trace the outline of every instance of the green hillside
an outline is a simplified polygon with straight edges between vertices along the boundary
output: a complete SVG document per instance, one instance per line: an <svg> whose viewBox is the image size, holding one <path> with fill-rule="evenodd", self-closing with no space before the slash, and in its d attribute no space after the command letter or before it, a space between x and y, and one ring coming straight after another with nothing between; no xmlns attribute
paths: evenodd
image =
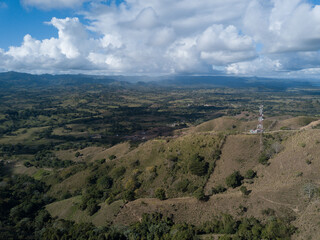
<svg viewBox="0 0 320 240"><path fill-rule="evenodd" d="M320 108L320 103L317 99L317 88L303 89L284 89L274 92L267 88L234 89L228 88L169 88L151 83L143 85L136 84L122 85L89 83L85 85L53 85L48 88L39 86L29 91L12 88L8 91L0 91L0 238L7 239L214 239L318 239L319 227L319 163L320 122L317 113ZM256 128L258 115L256 108L263 102L265 106L264 134L260 135L249 134L250 129Z"/></svg>
<svg viewBox="0 0 320 240"><path fill-rule="evenodd" d="M263 136L263 152L260 151L260 136L241 133L233 133L223 128L222 130L194 132L186 129L185 133L180 136L154 139L135 147L130 147L120 156L113 159L106 149L105 160L89 161L82 170L67 178L63 177L68 170L62 171L58 173L63 180L53 184L49 194L57 198L62 195L66 195L68 199L55 202L47 206L47 210L54 216L61 218L78 222L91 222L97 226L120 225L128 225L141 220L144 213L160 212L166 216L173 216L177 223L187 223L198 226L212 220L212 217L227 213L237 218L253 216L265 222L272 216L288 219L301 230L294 235L297 240L307 236L315 237L319 231L318 226L311 224L316 231L312 233L305 230L306 212L317 204L319 184L318 169L320 169L318 141L320 143L320 133L318 129L282 131L274 131L266 132ZM237 170L243 178L237 187L228 186L227 178ZM163 199L159 195L159 188L165 192ZM263 155L268 157L267 162L260 162ZM77 167L69 167L70 173ZM311 188L309 196L306 189ZM51 176L46 177L49 183Z"/></svg>

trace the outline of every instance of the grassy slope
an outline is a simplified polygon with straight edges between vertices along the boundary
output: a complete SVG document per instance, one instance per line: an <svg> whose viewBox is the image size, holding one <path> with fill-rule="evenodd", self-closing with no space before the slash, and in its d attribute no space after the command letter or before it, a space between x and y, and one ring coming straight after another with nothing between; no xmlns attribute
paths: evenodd
<svg viewBox="0 0 320 240"><path fill-rule="evenodd" d="M241 134L237 135L232 135L228 136L224 145L222 152L221 158L218 162L214 172L210 177L206 186L206 193L209 193L210 189L219 185L225 185L225 180L226 176L230 175L235 171L239 171L243 175L250 169L254 168L257 165L260 154L259 137L258 135L246 135Z"/></svg>
<svg viewBox="0 0 320 240"><path fill-rule="evenodd" d="M114 146L110 148L106 149L102 147L88 147L84 149L76 151L72 150L66 150L56 151L56 156L60 159L64 160L83 161L87 162L104 159L108 159L111 155L114 155L119 158L129 152L130 148L130 144L126 142ZM81 154L79 157L75 157L75 152L79 152Z"/></svg>
<svg viewBox="0 0 320 240"><path fill-rule="evenodd" d="M81 201L81 196L78 196L50 204L45 207L54 217L64 218L63 219L75 221L79 223L84 222L91 222L98 226L106 226L115 219L120 210L124 206L124 202L122 200L116 201L109 205L102 203L100 205L101 209L97 213L92 216L89 216L86 211L81 211L77 208Z"/></svg>
<svg viewBox="0 0 320 240"><path fill-rule="evenodd" d="M273 208L278 216L296 216L295 224L301 229L294 239L317 239L320 231L319 222L319 215L314 212L319 211L320 206L316 199L309 199L304 192L305 185L312 183L315 187L320 187L320 150L318 142L320 142L320 130L314 129L288 132L284 131L265 134L265 138L270 135L281 141L284 149L270 160L270 166L263 166L257 162L259 147L258 136L242 134L230 135L226 140L223 146L221 159L217 161L217 165L207 184L207 178L191 175L187 172L189 157L196 152L203 155L208 162L212 161L211 155L213 150L220 147L223 139L222 135L214 132L203 132L211 128L207 128L200 131L189 130L183 135L177 138L152 140L142 144L137 148L122 154L116 159L111 162L117 166L125 166L127 170L121 181L123 185L135 174L139 172L139 178L142 184L138 191L141 198L116 209L103 203L101 210L92 217L86 216L82 219L88 219L98 225L103 224L108 221L112 221L116 224L128 224L139 219L144 212L160 211L166 214L173 214L177 222L190 222L196 224L208 220L214 215L227 212L236 216L240 214L265 218L261 213L262 209ZM229 189L225 193L214 195L206 202L200 202L191 197L191 192L180 193L175 188L177 182L187 177L194 186L206 186L206 192L217 183L223 183L224 179L234 170L238 170L242 173L251 168L255 169L258 175L253 184L243 183L252 193L247 197L242 196L239 188ZM53 203L52 207L48 206L48 210L55 216L71 219L78 220L78 210L71 214L69 209L74 209L74 204L70 204L71 198L60 202ZM154 189L164 186L170 199L163 201L152 198ZM179 158L177 164L180 168L174 174L170 174L170 164L168 160L173 155ZM298 119L285 120L281 125L291 123L295 128L299 128L308 122ZM248 211L242 214L239 208L240 205L247 207ZM150 174L156 167L157 176L150 179ZM67 183L61 183L60 188L67 187ZM60 211L69 208L68 212ZM139 165L135 164L139 159ZM275 125L276 130L280 127ZM96 218L100 220L91 220Z"/></svg>

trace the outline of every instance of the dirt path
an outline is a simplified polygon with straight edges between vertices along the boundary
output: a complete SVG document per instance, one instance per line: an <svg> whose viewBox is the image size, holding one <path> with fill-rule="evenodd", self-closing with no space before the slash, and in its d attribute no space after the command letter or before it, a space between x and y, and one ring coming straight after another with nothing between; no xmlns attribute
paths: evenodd
<svg viewBox="0 0 320 240"><path fill-rule="evenodd" d="M274 204L288 207L289 208L295 212L298 213L299 211L299 209L297 205L288 204L286 203L276 202L266 198L262 196L259 196L259 198L271 203Z"/></svg>
<svg viewBox="0 0 320 240"><path fill-rule="evenodd" d="M306 126L300 128L300 130L303 130L310 129L320 124L320 120L316 120L318 121L314 121L309 124Z"/></svg>

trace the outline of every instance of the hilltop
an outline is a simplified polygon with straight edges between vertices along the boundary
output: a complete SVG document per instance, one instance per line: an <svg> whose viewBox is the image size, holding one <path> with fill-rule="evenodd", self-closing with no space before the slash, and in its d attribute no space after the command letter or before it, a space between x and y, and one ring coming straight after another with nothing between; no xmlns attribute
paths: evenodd
<svg viewBox="0 0 320 240"><path fill-rule="evenodd" d="M244 121L234 117L222 117L187 129L179 130L175 137L164 137L150 140L135 147L125 142L109 149L92 147L81 149L79 157L73 157L73 161L83 161L89 165L83 170L70 167L57 173L62 179L58 182L52 182L49 194L58 198L63 195L68 195L67 199L55 202L45 207L53 216L78 222L89 221L98 226L109 224L118 225L127 225L140 220L143 213L160 212L167 216L173 216L176 222L185 222L197 225L210 220L215 216L225 213L238 217L246 217L253 216L264 221L273 215L278 217L289 218L299 230L293 239L317 239L320 228L316 223L319 219L314 214L315 209L320 209L317 198L320 181L318 170L320 166L319 156L320 130L316 128L320 125L315 118L305 117L289 118L285 117L281 120L269 120L270 129L263 134L264 152L260 153L259 135L251 135L243 131L254 124L254 121ZM100 199L94 192L99 190L105 176L112 178L113 184L108 187L104 202L99 203L100 209L90 217L87 212L80 209L84 198L89 195L94 198ZM257 175L242 180L242 186L246 187L247 193L244 194L240 187L231 188L226 185L226 178L236 171L245 177L250 169ZM63 160L75 155L76 151L57 151L56 154ZM156 199L155 189L164 188L167 200ZM199 201L194 194L198 191L203 191L209 198L205 201ZM41 179L46 182L52 181L52 176L42 175ZM268 157L267 162L262 162L261 157L265 153ZM222 185L227 191L215 192ZM132 192L135 198L129 198L125 195Z"/></svg>

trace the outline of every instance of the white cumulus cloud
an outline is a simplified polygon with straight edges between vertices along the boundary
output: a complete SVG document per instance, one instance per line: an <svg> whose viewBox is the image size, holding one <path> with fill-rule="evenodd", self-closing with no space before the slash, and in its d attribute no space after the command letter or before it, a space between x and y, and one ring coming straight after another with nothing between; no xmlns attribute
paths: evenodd
<svg viewBox="0 0 320 240"><path fill-rule="evenodd" d="M90 2L90 7L79 12L86 21L84 25L78 18L72 17L61 19L53 17L49 23L57 29L58 37L38 40L29 35L24 36L21 46L11 46L8 51L0 50L0 64L3 70L18 70L50 72L80 71L91 72L131 74L144 74L155 73L159 74L178 73L204 73L208 74L223 70L225 74L266 75L283 75L294 72L317 74L320 64L320 6L310 4L304 0L196 0L127 0L118 6L114 3L108 6L103 0L58 0L54 1L44 0L21 0L25 6L32 6L45 9L79 7L85 2Z"/></svg>
<svg viewBox="0 0 320 240"><path fill-rule="evenodd" d="M250 59L257 57L254 41L251 37L245 35L241 35L235 26L231 25L225 28L221 25L213 25L205 30L199 37L197 43L197 47L201 52L201 58L214 65L223 65L231 63L244 61Z"/></svg>
<svg viewBox="0 0 320 240"><path fill-rule="evenodd" d="M283 70L282 65L279 60L276 59L274 60L267 57L260 57L252 61L248 61L244 62L230 64L226 66L226 70L228 74L243 75L255 75L259 73L263 75L277 76L277 72L279 72Z"/></svg>
<svg viewBox="0 0 320 240"><path fill-rule="evenodd" d="M245 15L244 16L244 29L250 33L256 40L262 42L265 47L265 51L275 53L292 51L294 52L301 51L320 50L320 5L313 6L301 0L275 0L269 1L257 0L253 0L249 5Z"/></svg>
<svg viewBox="0 0 320 240"><path fill-rule="evenodd" d="M108 70L116 72L119 68L121 60L114 56L110 50L112 44L111 42L107 43L107 36L100 39L95 39L89 38L85 27L80 23L78 18L71 18L61 19L53 18L49 23L58 29L58 38L53 38L41 40L37 40L28 35L24 37L22 45L18 47L10 47L8 51L0 51L0 58L2 61L2 68L9 70L17 70L30 71L35 70L36 72L41 71L48 72L80 70Z"/></svg>

